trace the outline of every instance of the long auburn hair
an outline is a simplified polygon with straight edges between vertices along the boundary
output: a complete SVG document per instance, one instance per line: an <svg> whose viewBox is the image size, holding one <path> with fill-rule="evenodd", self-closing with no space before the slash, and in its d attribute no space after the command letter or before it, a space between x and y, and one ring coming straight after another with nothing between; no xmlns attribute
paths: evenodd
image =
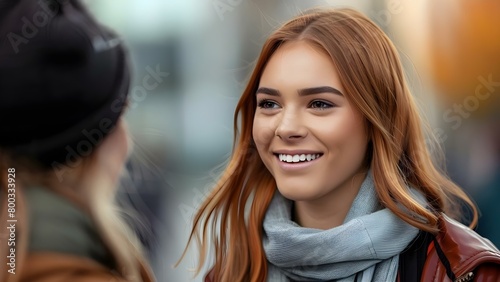
<svg viewBox="0 0 500 282"><path fill-rule="evenodd" d="M381 203L404 221L422 230L434 233L438 231L438 214L443 212L459 220L463 217L464 204L470 207L471 227L477 223L477 209L469 197L449 179L434 161L428 148L424 131L425 127L405 80L403 69L396 49L390 40L379 27L361 13L350 9L327 9L312 11L290 20L272 34L265 42L253 72L235 110L234 123L234 146L231 158L220 179L195 215L188 246L195 237L200 247L197 274L206 262L209 247L215 247L215 263L211 272L214 281L265 281L267 274L267 260L261 243L263 219L276 188L276 182L259 157L252 136L252 126L257 105L255 95L262 74L266 64L277 49L286 42L302 40L324 51L332 58L350 103L362 113L368 125L370 141L367 156L372 172L376 190ZM420 205L411 195L409 186L413 187L426 196L429 206Z"/></svg>

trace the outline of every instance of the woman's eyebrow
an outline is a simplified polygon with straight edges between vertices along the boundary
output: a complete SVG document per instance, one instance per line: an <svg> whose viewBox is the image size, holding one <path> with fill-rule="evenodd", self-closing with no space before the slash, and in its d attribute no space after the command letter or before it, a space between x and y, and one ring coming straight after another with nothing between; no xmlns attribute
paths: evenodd
<svg viewBox="0 0 500 282"><path fill-rule="evenodd" d="M338 95L343 96L342 92L335 88L330 86L321 86L319 87L315 87L300 89L297 91L299 95L299 96L303 96L316 94L325 93L330 93ZM274 96L280 96L280 92L277 90L272 88L264 87L259 87L257 91L256 90L256 94L263 93L261 94L266 94Z"/></svg>
<svg viewBox="0 0 500 282"><path fill-rule="evenodd" d="M264 87L259 87L255 94L257 94L261 93L262 94L266 94L274 96L280 96L280 92L278 90L270 88Z"/></svg>
<svg viewBox="0 0 500 282"><path fill-rule="evenodd" d="M321 87L316 87L300 89L298 91L299 96L311 95L315 94L326 93L338 94L337 95L343 96L342 92L337 89L330 86L319 86Z"/></svg>

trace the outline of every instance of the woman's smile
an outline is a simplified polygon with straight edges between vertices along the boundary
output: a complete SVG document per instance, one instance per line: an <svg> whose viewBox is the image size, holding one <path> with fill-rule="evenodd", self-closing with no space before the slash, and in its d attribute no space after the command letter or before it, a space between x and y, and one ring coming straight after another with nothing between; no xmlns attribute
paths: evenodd
<svg viewBox="0 0 500 282"><path fill-rule="evenodd" d="M316 164L319 159L324 155L320 152L313 152L309 150L299 150L291 151L279 150L273 153L279 166L282 169L286 171L293 171L308 168Z"/></svg>

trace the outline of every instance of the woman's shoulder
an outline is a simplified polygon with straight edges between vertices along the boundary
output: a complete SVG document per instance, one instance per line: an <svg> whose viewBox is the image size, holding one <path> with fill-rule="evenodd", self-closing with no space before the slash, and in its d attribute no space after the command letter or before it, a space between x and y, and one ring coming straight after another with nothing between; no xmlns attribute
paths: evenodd
<svg viewBox="0 0 500 282"><path fill-rule="evenodd" d="M500 252L494 244L489 240L481 236L468 227L442 214L439 221L440 232L435 237L433 241L433 247L428 254L422 275L423 281L447 281L443 279L447 276L454 281L472 281L473 276L476 282L479 277L490 277L499 279L500 275Z"/></svg>
<svg viewBox="0 0 500 282"><path fill-rule="evenodd" d="M77 282L124 282L125 280L119 275L105 266L93 260L88 258L64 254L47 252L41 252L37 253L29 253L25 262L25 267L22 271L20 281L47 282L64 282L68 281ZM141 271L144 282L153 282L154 279L149 269L146 269L143 264Z"/></svg>
<svg viewBox="0 0 500 282"><path fill-rule="evenodd" d="M440 232L436 235L436 240L444 253L449 258L451 264L454 265L467 260L478 257L491 257L496 263L500 256L500 252L496 246L489 240L479 235L475 231L451 218L444 214L440 216L439 224ZM461 257L457 257L459 253Z"/></svg>
<svg viewBox="0 0 500 282"><path fill-rule="evenodd" d="M452 219L444 214L439 217L439 233L435 235L421 231L415 240L400 254L399 265L399 281L411 282L426 281L458 281L462 282L471 281L500 281L500 252L495 245L485 238L481 236L468 227Z"/></svg>

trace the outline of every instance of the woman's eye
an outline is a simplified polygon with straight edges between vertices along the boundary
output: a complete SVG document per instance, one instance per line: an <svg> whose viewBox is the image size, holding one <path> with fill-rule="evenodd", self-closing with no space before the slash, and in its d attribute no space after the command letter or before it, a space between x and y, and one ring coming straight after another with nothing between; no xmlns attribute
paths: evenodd
<svg viewBox="0 0 500 282"><path fill-rule="evenodd" d="M268 109L278 108L278 104L277 103L270 100L263 100L258 103L259 108Z"/></svg>
<svg viewBox="0 0 500 282"><path fill-rule="evenodd" d="M313 108L317 108L324 109L334 107L334 105L333 104L322 101L316 100L318 101L315 101L311 102L310 107Z"/></svg>

